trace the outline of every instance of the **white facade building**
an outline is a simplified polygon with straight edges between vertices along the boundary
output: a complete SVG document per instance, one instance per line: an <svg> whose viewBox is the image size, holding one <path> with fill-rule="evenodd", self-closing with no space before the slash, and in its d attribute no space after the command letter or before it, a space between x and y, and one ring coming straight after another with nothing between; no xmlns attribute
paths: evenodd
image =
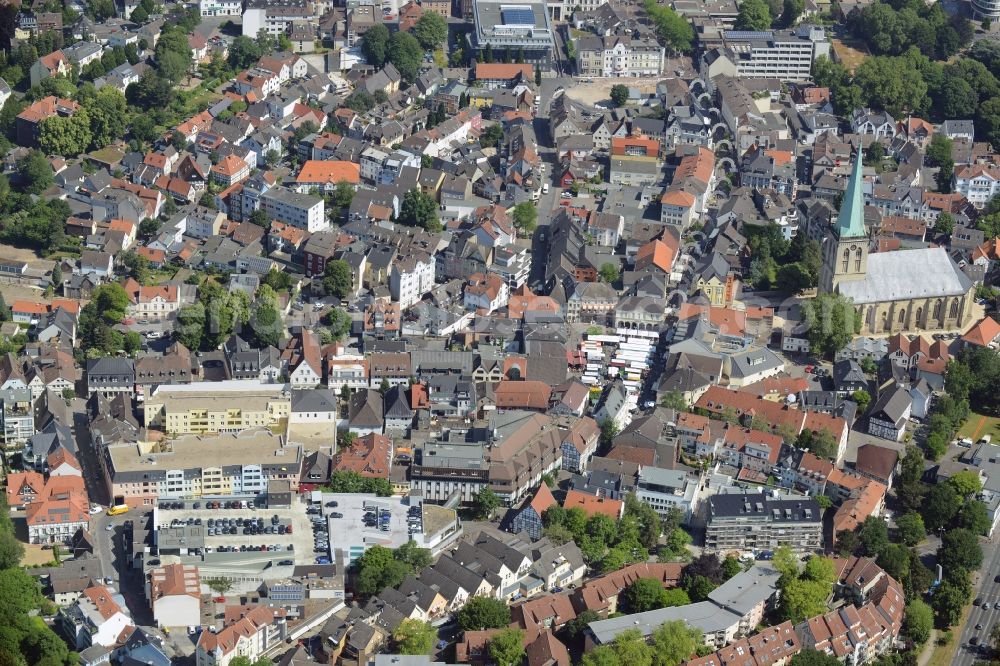
<svg viewBox="0 0 1000 666"><path fill-rule="evenodd" d="M274 187L260 197L260 204L262 209L269 214L271 218L302 229L312 233L328 228L329 224L325 214L324 199L310 195L298 193L284 187Z"/></svg>

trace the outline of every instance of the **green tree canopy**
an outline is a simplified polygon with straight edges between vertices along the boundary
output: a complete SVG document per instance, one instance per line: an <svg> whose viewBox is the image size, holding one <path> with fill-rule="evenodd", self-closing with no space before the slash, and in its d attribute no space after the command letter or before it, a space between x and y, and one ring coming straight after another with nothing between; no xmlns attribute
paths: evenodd
<svg viewBox="0 0 1000 666"><path fill-rule="evenodd" d="M367 62L377 69L382 67L388 58L388 46L390 37L388 29L382 23L378 23L365 31L361 41L361 48Z"/></svg>
<svg viewBox="0 0 1000 666"><path fill-rule="evenodd" d="M764 31L770 29L772 22L772 18L770 10L767 4L762 0L744 0L740 4L735 26L737 30L758 31Z"/></svg>
<svg viewBox="0 0 1000 666"><path fill-rule="evenodd" d="M438 14L433 12L425 12L417 21L413 28L413 33L416 38L422 47L429 50L436 48L446 42L448 37L448 25L446 20Z"/></svg>
<svg viewBox="0 0 1000 666"><path fill-rule="evenodd" d="M509 607L501 600L480 596L473 596L457 614L458 626L464 631L475 631L494 628L503 628L510 624L511 616Z"/></svg>
<svg viewBox="0 0 1000 666"><path fill-rule="evenodd" d="M349 265L345 260L330 260L325 265L322 283L325 292L342 299L347 297L351 292L353 288L353 273Z"/></svg>
<svg viewBox="0 0 1000 666"><path fill-rule="evenodd" d="M917 644L923 644L928 640L933 624L933 611L928 605L918 598L910 600L906 605L904 619L903 630L906 635Z"/></svg>
<svg viewBox="0 0 1000 666"><path fill-rule="evenodd" d="M489 640L488 645L489 654L496 666L519 666L525 656L524 633L521 629L508 627L503 629Z"/></svg>
<svg viewBox="0 0 1000 666"><path fill-rule="evenodd" d="M421 227L430 231L436 231L440 229L437 211L437 204L431 196L423 193L419 188L413 188L405 193L400 210L399 223L409 226Z"/></svg>
<svg viewBox="0 0 1000 666"><path fill-rule="evenodd" d="M610 99L615 107L623 107L627 103L629 94L628 87L622 84L614 84L610 91Z"/></svg>
<svg viewBox="0 0 1000 666"><path fill-rule="evenodd" d="M412 618L405 618L392 634L398 653L406 655L429 655L434 647L437 631L430 623Z"/></svg>

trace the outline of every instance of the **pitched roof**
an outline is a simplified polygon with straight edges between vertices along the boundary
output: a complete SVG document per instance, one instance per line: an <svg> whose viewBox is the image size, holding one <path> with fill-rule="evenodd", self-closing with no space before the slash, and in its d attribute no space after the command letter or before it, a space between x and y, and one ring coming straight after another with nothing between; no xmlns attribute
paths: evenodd
<svg viewBox="0 0 1000 666"><path fill-rule="evenodd" d="M341 182L356 184L360 183L360 164L342 160L308 160L303 165L296 179L297 183L326 183L333 184Z"/></svg>
<svg viewBox="0 0 1000 666"><path fill-rule="evenodd" d="M962 338L963 341L969 344L980 346L988 346L1000 336L1000 324L991 317L986 316L966 333Z"/></svg>
<svg viewBox="0 0 1000 666"><path fill-rule="evenodd" d="M624 504L622 501L603 497L599 497L574 490L568 490L563 503L563 509L580 508L589 516L603 514L615 520L619 519L622 514Z"/></svg>

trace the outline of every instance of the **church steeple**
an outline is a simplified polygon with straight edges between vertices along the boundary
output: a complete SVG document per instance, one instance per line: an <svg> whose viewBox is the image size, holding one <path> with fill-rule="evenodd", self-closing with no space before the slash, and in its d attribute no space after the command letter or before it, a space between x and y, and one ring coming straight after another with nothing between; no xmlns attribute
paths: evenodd
<svg viewBox="0 0 1000 666"><path fill-rule="evenodd" d="M841 239L854 238L862 238L866 236L864 220L863 185L862 172L862 155L859 149L852 171L846 192L837 218L836 229L837 234Z"/></svg>
<svg viewBox="0 0 1000 666"><path fill-rule="evenodd" d="M824 258L819 284L820 289L826 292L834 292L840 282L864 280L867 272L868 242L864 221L863 182L862 177L862 157L860 151L856 158L836 223L824 242L823 254Z"/></svg>

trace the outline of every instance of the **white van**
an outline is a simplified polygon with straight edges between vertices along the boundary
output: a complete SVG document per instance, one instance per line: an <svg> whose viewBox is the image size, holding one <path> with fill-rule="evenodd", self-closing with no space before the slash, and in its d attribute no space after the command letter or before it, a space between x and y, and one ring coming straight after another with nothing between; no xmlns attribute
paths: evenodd
<svg viewBox="0 0 1000 666"><path fill-rule="evenodd" d="M549 190L549 185L548 183L544 183L543 186L542 190L543 194L548 194Z"/></svg>

